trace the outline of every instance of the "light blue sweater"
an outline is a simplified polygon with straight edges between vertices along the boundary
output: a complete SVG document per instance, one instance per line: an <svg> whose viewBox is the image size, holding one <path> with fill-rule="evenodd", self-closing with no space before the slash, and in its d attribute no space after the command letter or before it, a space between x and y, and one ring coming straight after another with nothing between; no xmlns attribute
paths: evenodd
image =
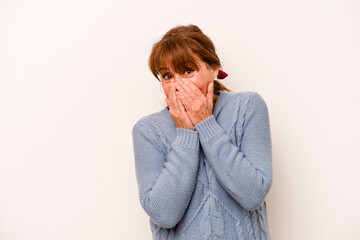
<svg viewBox="0 0 360 240"><path fill-rule="evenodd" d="M256 239L266 240L270 239L267 218L265 198L270 189L272 182L272 155L270 129L268 111L266 104L262 97L256 92L244 92L236 93L220 92L220 96L214 106L213 115L195 126L194 131L176 127L169 112L167 107L156 113L141 118L133 128L133 137L136 173L141 205L149 216L153 239L160 240L170 239L179 240L224 239L228 240L243 239L251 240Z"/></svg>

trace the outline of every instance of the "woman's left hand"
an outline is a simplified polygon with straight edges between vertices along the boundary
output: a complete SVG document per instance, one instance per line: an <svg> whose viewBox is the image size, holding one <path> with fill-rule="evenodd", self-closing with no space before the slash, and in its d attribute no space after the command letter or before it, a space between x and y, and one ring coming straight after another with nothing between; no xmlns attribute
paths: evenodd
<svg viewBox="0 0 360 240"><path fill-rule="evenodd" d="M207 90L207 94L206 96L201 92L199 88L189 81L185 81L182 79L175 81L175 86L178 91L176 93L178 97L181 101L190 119L194 126L206 119L212 115L213 107L213 82L209 82Z"/></svg>

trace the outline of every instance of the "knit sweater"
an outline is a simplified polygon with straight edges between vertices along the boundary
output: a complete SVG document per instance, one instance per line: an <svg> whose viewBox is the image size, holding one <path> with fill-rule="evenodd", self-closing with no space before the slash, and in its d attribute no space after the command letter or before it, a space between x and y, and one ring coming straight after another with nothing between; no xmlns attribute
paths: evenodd
<svg viewBox="0 0 360 240"><path fill-rule="evenodd" d="M265 198L270 189L272 182L272 152L268 109L262 97L257 92L243 92L237 93L219 92L219 97L214 106L213 115L196 125L193 130L177 128L167 108L142 118L135 124L132 130L137 182L139 189L140 202L148 216L154 240L179 240L224 239L228 240L243 239L250 240L257 239L266 240L270 239L267 217Z"/></svg>

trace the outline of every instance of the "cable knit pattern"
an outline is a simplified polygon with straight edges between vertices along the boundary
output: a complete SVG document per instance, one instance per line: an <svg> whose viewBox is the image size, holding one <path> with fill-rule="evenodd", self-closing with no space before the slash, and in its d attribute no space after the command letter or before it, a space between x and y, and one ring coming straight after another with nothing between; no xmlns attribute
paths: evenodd
<svg viewBox="0 0 360 240"><path fill-rule="evenodd" d="M250 212L246 212L245 215L245 222L248 234L249 235L249 239L254 240L255 240L254 230L253 230L251 218Z"/></svg>
<svg viewBox="0 0 360 240"><path fill-rule="evenodd" d="M252 224L255 237L256 240L260 240L260 226L258 225L257 214L254 210L252 213L251 211L252 219Z"/></svg>
<svg viewBox="0 0 360 240"><path fill-rule="evenodd" d="M244 236L241 223L242 222L238 221L236 222L236 226L237 238L235 239L245 239Z"/></svg>
<svg viewBox="0 0 360 240"><path fill-rule="evenodd" d="M224 230L225 226L224 225L224 218L222 214L218 209L217 205L214 198L210 198L210 202L211 220L212 230L215 237L216 235L216 239L225 239Z"/></svg>
<svg viewBox="0 0 360 240"><path fill-rule="evenodd" d="M268 227L265 198L272 184L272 159L270 129L268 110L265 102L259 94L254 92L245 92L237 93L219 92L220 95L214 107L213 115L195 126L194 131L176 127L167 108L142 118L133 127L133 138L136 174L139 190L140 203L150 218L150 224L154 240L214 240L216 239L237 240L269 240L270 236Z"/></svg>
<svg viewBox="0 0 360 240"><path fill-rule="evenodd" d="M211 235L212 231L211 224L211 217L210 206L210 202L208 198L203 207L204 211L203 216L200 222L201 222L201 229L200 229L202 233L202 239L209 239Z"/></svg>

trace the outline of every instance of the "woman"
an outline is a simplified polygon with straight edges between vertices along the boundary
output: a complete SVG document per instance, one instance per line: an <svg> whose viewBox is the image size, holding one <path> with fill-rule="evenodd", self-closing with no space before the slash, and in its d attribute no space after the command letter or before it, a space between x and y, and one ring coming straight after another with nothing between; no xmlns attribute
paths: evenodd
<svg viewBox="0 0 360 240"><path fill-rule="evenodd" d="M195 25L176 27L168 31L159 42L154 45L149 59L149 66L155 77L161 82L166 98L167 107L160 111L142 118L134 125L133 132L135 163L141 205L149 216L153 239L182 239L186 240L215 239L270 239L266 210L265 198L272 184L272 162L270 128L267 105L257 92L232 93L215 79L227 76L220 70L221 64L211 40Z"/></svg>

